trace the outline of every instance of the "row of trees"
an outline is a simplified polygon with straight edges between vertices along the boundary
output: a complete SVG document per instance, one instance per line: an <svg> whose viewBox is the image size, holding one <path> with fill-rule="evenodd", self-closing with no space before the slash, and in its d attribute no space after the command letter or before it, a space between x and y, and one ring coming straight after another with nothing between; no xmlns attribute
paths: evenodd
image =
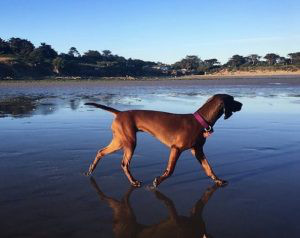
<svg viewBox="0 0 300 238"><path fill-rule="evenodd" d="M170 65L134 59L127 59L121 56L115 55L109 50L104 50L100 52L96 50L89 50L81 54L75 47L71 47L67 53L59 53L52 48L52 46L42 42L37 48L29 40L18 38L12 38L6 41L0 38L0 56L11 60L4 63L0 61L0 76L22 76L31 75L35 76L48 75L83 76L146 76L176 74L179 72L182 74L200 74L207 73L223 69L231 69L247 67L269 66L276 67L276 66L289 65L300 67L300 52L291 53L284 57L274 53L269 53L262 57L256 54L252 54L245 57L240 55L233 55L223 66L216 58L201 60L197 55L189 55L174 64Z"/></svg>
<svg viewBox="0 0 300 238"><path fill-rule="evenodd" d="M58 55L56 51L49 45L45 43L41 43L40 47L35 48L35 46L29 41L25 39L16 38L12 38L8 41L6 41L0 38L0 54L3 55L13 55L17 57L22 60L25 60L29 62L34 64L36 63L40 63L43 61L50 61L54 59Z"/></svg>
<svg viewBox="0 0 300 238"><path fill-rule="evenodd" d="M251 54L245 57L240 55L233 55L226 63L222 65L218 60L214 58L210 59L202 60L196 55L188 55L183 59L173 64L172 68L179 70L180 69L184 69L192 73L198 73L209 72L222 69L236 69L246 67L250 67L254 68L260 66L266 66L264 67L271 66L275 67L278 66L291 65L295 66L300 67L300 51L295 53L289 53L287 58L274 53L268 53L263 57L256 54Z"/></svg>
<svg viewBox="0 0 300 238"><path fill-rule="evenodd" d="M263 57L256 54L251 54L248 56L244 57L239 55L235 55L230 58L226 65L236 67L246 64L247 65L283 65L300 64L300 52L296 52L298 53L292 53L288 54L288 58L280 56L280 55L273 53L269 53L267 54ZM260 60L263 58L265 60Z"/></svg>
<svg viewBox="0 0 300 238"><path fill-rule="evenodd" d="M162 72L151 67L157 64L152 62L135 59L126 59L122 56L114 55L108 50L104 50L100 52L96 50L89 50L81 55L79 51L75 47L71 47L67 53L62 53L58 54L50 45L42 42L40 46L36 47L29 41L25 39L16 38L12 38L7 41L0 38L0 56L12 59L8 62L17 70L9 70L12 72L6 72L7 75L13 75L15 71L19 71L21 75L27 70L30 75L33 71L38 73L38 75L50 75L81 76L131 76L154 75L160 75ZM8 66L5 71L9 71Z"/></svg>
<svg viewBox="0 0 300 238"><path fill-rule="evenodd" d="M219 61L217 59L213 58L214 59L201 60L198 56L194 55L189 55L182 59L183 60L177 62L172 65L172 68L176 70L186 70L187 72L194 73L200 73L214 69L216 69L220 67L221 65Z"/></svg>

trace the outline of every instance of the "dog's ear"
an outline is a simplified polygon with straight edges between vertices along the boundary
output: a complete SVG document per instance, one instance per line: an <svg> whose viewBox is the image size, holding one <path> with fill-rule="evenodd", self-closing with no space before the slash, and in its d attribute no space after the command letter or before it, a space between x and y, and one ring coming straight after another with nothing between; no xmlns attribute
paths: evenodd
<svg viewBox="0 0 300 238"><path fill-rule="evenodd" d="M233 113L228 107L227 108L225 103L224 105L224 118L225 120L231 117Z"/></svg>
<svg viewBox="0 0 300 238"><path fill-rule="evenodd" d="M233 113L232 109L232 105L231 105L233 101L233 98L231 97L227 97L223 99L223 106L224 116L224 120L225 120L231 117Z"/></svg>

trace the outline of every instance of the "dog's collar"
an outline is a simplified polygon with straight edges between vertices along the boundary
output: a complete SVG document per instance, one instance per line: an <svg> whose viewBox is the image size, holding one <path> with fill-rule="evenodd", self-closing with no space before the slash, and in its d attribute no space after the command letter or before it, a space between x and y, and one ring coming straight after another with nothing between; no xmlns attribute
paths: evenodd
<svg viewBox="0 0 300 238"><path fill-rule="evenodd" d="M212 128L213 129L204 119L198 112L196 112L193 114L196 120L203 126L205 131L208 132L212 132Z"/></svg>

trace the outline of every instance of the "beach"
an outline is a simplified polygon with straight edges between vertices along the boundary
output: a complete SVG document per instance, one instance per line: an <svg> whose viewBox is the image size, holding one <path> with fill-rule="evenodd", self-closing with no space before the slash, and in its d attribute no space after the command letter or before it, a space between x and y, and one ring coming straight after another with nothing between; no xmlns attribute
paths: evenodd
<svg viewBox="0 0 300 238"><path fill-rule="evenodd" d="M177 235L181 237L200 237L205 234L212 237L296 237L299 233L298 219L300 166L300 120L300 76L289 76L222 78L211 80L159 80L155 79L126 81L122 80L24 81L5 81L0 83L0 201L0 217L1 237L161 237ZM179 159L174 174L156 190L149 190L148 185L164 171L170 150L147 133L138 133L138 144L130 166L134 176L143 182L142 187L137 189L131 187L121 168L122 151L108 156L101 161L91 178L83 176L98 151L109 143L112 137L111 130L112 114L102 110L84 106L86 102L97 102L121 110L145 109L179 113L193 113L215 93L228 93L244 104L243 108L227 120L219 119L215 126L213 135L208 139L204 148L208 160L217 175L229 182L227 187L217 188L206 175L198 162L189 151L184 152Z"/></svg>

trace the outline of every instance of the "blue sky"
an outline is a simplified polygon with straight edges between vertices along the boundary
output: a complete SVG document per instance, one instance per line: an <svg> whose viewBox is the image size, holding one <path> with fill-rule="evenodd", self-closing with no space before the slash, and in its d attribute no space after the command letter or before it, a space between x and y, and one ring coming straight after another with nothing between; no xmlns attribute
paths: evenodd
<svg viewBox="0 0 300 238"><path fill-rule="evenodd" d="M91 49L100 51L108 49L114 53L122 56L169 63L173 63L190 54L197 55L202 59L217 58L224 64L233 54L245 55L256 53L263 56L267 53L275 53L285 56L289 53L300 51L300 0L290 0L259 0L217 0L213 1L191 0L184 1L180 0L122 0L0 0L0 38L7 39L14 37L26 38L31 41L37 46L42 42L46 42L59 52L67 52L71 46L75 46L81 53Z"/></svg>

